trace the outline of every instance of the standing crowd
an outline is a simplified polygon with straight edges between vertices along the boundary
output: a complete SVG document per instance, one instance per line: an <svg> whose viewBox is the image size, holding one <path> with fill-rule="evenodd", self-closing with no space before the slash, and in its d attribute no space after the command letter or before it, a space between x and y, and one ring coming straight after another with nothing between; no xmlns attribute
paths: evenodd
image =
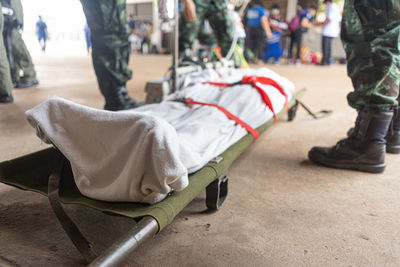
<svg viewBox="0 0 400 267"><path fill-rule="evenodd" d="M316 17L318 8L314 3L304 7L299 6L295 15L291 20L285 22L282 17L279 6L274 3L268 12L260 0L252 0L242 18L238 14L233 3L223 1L205 0L183 0L180 25L180 34L179 45L182 58L194 57L193 44L196 39L202 44L212 48L218 47L221 57L225 57L231 48L232 43L237 42L245 59L250 62L255 63L259 60L266 62L280 63L280 58L287 52L288 62L299 64L303 61L307 61L312 56L303 52L306 48L303 44L304 34L310 29L315 26L322 28L322 59L316 60L321 65L330 65L332 56L332 41L339 36L341 17L340 8L331 0L324 0L325 12L325 20L317 21ZM236 64L236 58L234 57L236 67L243 67L243 64ZM238 29L242 30L238 35ZM303 54L307 54L307 60Z"/></svg>
<svg viewBox="0 0 400 267"><path fill-rule="evenodd" d="M339 7L331 0L324 0L324 2L326 12L324 21L318 22L316 18L318 8L315 4L311 4L305 7L298 6L296 14L293 18L286 23L283 22L280 13L279 6L275 4L273 5L270 13L264 8L259 0L253 0L246 14L246 30L247 34L246 43L246 48L251 51L254 57L248 57L248 60L253 61L261 60L268 62L272 59L277 65L284 52L283 44L288 42L287 56L289 64L294 63L301 64L302 60L303 42L303 35L314 26L318 26L322 27L322 56L321 65L330 65L332 54L332 39L339 37L341 16ZM286 42L283 41L283 36L288 36L290 41Z"/></svg>

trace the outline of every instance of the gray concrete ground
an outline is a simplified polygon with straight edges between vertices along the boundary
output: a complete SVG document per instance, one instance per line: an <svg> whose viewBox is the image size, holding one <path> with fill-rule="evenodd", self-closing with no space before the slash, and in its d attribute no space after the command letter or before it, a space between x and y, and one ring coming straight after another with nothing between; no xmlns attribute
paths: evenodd
<svg viewBox="0 0 400 267"><path fill-rule="evenodd" d="M308 92L302 100L314 110L331 109L335 112L329 117L315 121L301 109L293 122L280 121L272 127L236 161L229 171L230 185L228 198L221 210L212 214L205 213L204 194L197 197L173 222L157 236L146 243L127 261L127 266L400 266L400 195L400 156L387 155L388 167L384 174L378 175L323 168L310 163L307 159L307 151L314 145L331 145L343 137L355 119L355 112L346 105L345 96L351 88L344 66L318 67L272 66L274 70L294 81L297 88L308 87ZM25 192L0 184L0 266L83 266L82 259L60 227L45 198L34 193ZM103 103L91 65L90 57L47 57L43 55L34 58L41 83L36 89L14 90L15 104L0 105L0 161L9 159L44 148L24 119L24 111L53 96L61 96L92 107L101 108ZM82 207L68 205L67 209L89 237L94 240L97 249L102 249L135 224L128 219L108 216ZM169 57L135 56L133 64L134 78L128 85L130 93L143 101L145 81L163 74L169 65Z"/></svg>

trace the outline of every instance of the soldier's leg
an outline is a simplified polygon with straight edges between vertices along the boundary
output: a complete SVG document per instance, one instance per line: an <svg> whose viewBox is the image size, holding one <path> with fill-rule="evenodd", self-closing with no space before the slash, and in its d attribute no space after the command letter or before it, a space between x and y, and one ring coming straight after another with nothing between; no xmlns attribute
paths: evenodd
<svg viewBox="0 0 400 267"><path fill-rule="evenodd" d="M350 106L357 109L367 108L380 109L387 109L393 106L397 105L397 100L399 88L400 66L400 53L399 49L400 27L400 0L363 0L361 1L351 0L346 2L343 16L342 31L341 35L344 47L346 52L348 64L348 74L353 83L354 91L348 94L348 101Z"/></svg>
<svg viewBox="0 0 400 267"><path fill-rule="evenodd" d="M399 69L400 59L399 47L400 35L400 0L346 0L344 10L341 37L346 51L348 63L348 74L352 80L354 89L348 96L348 101L350 105L358 110L358 116L354 128L349 131L348 138L342 140L332 147L314 147L309 153L309 158L319 164L330 167L352 169L379 173L384 171L386 165L385 161L386 137L393 113L391 108L397 105L400 73Z"/></svg>
<svg viewBox="0 0 400 267"><path fill-rule="evenodd" d="M15 66L11 71L13 80L16 85L16 88L27 88L38 84L36 76L36 72L29 52L24 42L20 33L16 28L12 32L12 48ZM20 78L20 70L22 70L23 75Z"/></svg>
<svg viewBox="0 0 400 267"><path fill-rule="evenodd" d="M227 2L222 0L215 0L211 2L206 17L207 17L213 29L218 41L218 44L221 48L221 54L225 57L229 51L231 47L233 39L233 31L232 20L230 16L228 11Z"/></svg>
<svg viewBox="0 0 400 267"><path fill-rule="evenodd" d="M0 103L8 103L13 101L12 94L11 96L11 92L13 85L11 79L10 71L3 39L3 35L1 34L3 31L3 26L4 21L2 13L0 12ZM1 7L1 2L0 5L0 10L1 10L2 5Z"/></svg>
<svg viewBox="0 0 400 267"><path fill-rule="evenodd" d="M126 0L81 0L81 1L88 25L91 30L92 44L92 58L95 71L100 89L106 101L105 109L113 110L117 110L133 108L137 106L136 102L129 97L126 90L126 82L132 77L132 73L128 66L130 55L130 45L128 40L129 34L126 17Z"/></svg>
<svg viewBox="0 0 400 267"><path fill-rule="evenodd" d="M198 1L194 1L196 6L196 20L192 22L187 21L181 11L179 22L179 55L181 58L186 57L191 57L192 47L193 43L198 36L201 24L204 23L204 18L207 8L202 5L201 1L197 0Z"/></svg>
<svg viewBox="0 0 400 267"><path fill-rule="evenodd" d="M216 37L214 32L210 33L206 31L205 23L208 21L206 20L200 25L198 33L197 38L200 44L205 45L211 46L218 43L218 41Z"/></svg>

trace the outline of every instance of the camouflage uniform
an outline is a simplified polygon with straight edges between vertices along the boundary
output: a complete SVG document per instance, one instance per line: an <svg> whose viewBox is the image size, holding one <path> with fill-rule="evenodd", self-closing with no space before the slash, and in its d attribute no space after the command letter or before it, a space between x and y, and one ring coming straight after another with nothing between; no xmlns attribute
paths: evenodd
<svg viewBox="0 0 400 267"><path fill-rule="evenodd" d="M354 91L348 94L348 101L350 106L357 109L370 108L382 110L387 109L398 104L397 100L399 93L400 65L400 0L346 0L344 8L343 16L341 37L347 56L348 66L348 74L353 83Z"/></svg>
<svg viewBox="0 0 400 267"><path fill-rule="evenodd" d="M400 154L400 113L392 110L397 108L398 103L400 71L400 0L345 0L341 37L346 51L348 63L348 73L353 83L354 91L348 94L348 103L359 111L354 127L348 131L347 138L341 140L331 147L314 147L309 151L308 158L318 164L333 168L350 169L366 172L377 173L382 173L386 168L385 152Z"/></svg>
<svg viewBox="0 0 400 267"><path fill-rule="evenodd" d="M197 39L198 39L200 44L205 45L211 46L215 44L218 44L218 40L213 30L211 33L207 33L205 24L207 20L204 20L202 24L201 24L198 32Z"/></svg>
<svg viewBox="0 0 400 267"><path fill-rule="evenodd" d="M92 57L94 69L96 74L100 89L106 100L118 94L118 87L125 86L126 82L131 79L132 73L128 66L130 54L130 45L128 40L129 34L127 25L126 0L81 0L81 1L88 25L91 31L92 51Z"/></svg>
<svg viewBox="0 0 400 267"><path fill-rule="evenodd" d="M22 5L20 0L11 0L7 3L3 0L3 6L11 7L14 10L15 14L13 18L15 24L11 31L12 54L14 61L10 67L11 71L11 75L13 83L17 84L20 82L32 82L36 81L36 74L32 60L29 52L22 38L19 28L23 26L23 10ZM20 76L21 69L23 74L24 75Z"/></svg>
<svg viewBox="0 0 400 267"><path fill-rule="evenodd" d="M0 34L0 96L5 95L11 94L12 89L13 85L12 84L10 72L9 65L7 57L2 34ZM4 20L2 13L0 12L0 33L2 33ZM0 10L2 6L0 1Z"/></svg>
<svg viewBox="0 0 400 267"><path fill-rule="evenodd" d="M230 48L232 41L232 22L230 18L226 0L194 0L196 8L196 21L192 22L187 22L182 13L180 16L179 35L179 49L180 53L190 50L194 41L198 36L201 25L203 25L205 19L207 19L214 31L223 56L227 54Z"/></svg>

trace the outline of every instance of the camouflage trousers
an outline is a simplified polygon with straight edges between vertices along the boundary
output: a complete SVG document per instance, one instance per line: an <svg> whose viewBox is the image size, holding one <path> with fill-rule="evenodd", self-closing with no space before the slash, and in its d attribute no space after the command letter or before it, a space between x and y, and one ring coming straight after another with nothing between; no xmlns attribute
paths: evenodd
<svg viewBox="0 0 400 267"><path fill-rule="evenodd" d="M92 57L94 69L96 74L99 86L102 93L106 98L117 93L118 87L125 86L126 82L131 79L132 73L128 66L130 55L130 44L128 40L129 34L127 25L126 0L81 0L81 1L88 25L91 31L92 51Z"/></svg>
<svg viewBox="0 0 400 267"><path fill-rule="evenodd" d="M352 81L355 90L347 95L349 105L357 109L369 108L383 110L390 108L398 104L400 73L400 0L346 0L343 15L341 37L346 54L348 63L347 64L348 74Z"/></svg>
<svg viewBox="0 0 400 267"><path fill-rule="evenodd" d="M17 29L13 29L11 34L12 44L12 52L14 60L14 66L11 66L11 75L13 83L33 81L37 80L36 79L36 74L32 60L29 52L22 38L21 33ZM22 76L20 75L22 71Z"/></svg>
<svg viewBox="0 0 400 267"><path fill-rule="evenodd" d="M187 50L191 50L193 42L198 36L205 19L208 20L213 30L218 43L221 48L222 55L225 56L229 51L232 41L232 22L230 18L227 5L226 0L194 0L196 8L196 21L192 22L187 22L182 13L180 14L179 35L179 50L181 55Z"/></svg>
<svg viewBox="0 0 400 267"><path fill-rule="evenodd" d="M13 83L33 81L37 80L36 79L36 74L32 60L29 52L23 40L20 31L15 25L10 31L11 45L13 64L10 65L12 79ZM10 3L5 5L14 10L15 14L13 18L16 24L23 26L23 8L20 0L11 0Z"/></svg>
<svg viewBox="0 0 400 267"><path fill-rule="evenodd" d="M4 20L2 13L0 12L0 95L3 95L10 94L12 90L13 86L10 73L9 65L3 38L3 34L1 34L3 32ZM0 10L2 6L0 2Z"/></svg>

